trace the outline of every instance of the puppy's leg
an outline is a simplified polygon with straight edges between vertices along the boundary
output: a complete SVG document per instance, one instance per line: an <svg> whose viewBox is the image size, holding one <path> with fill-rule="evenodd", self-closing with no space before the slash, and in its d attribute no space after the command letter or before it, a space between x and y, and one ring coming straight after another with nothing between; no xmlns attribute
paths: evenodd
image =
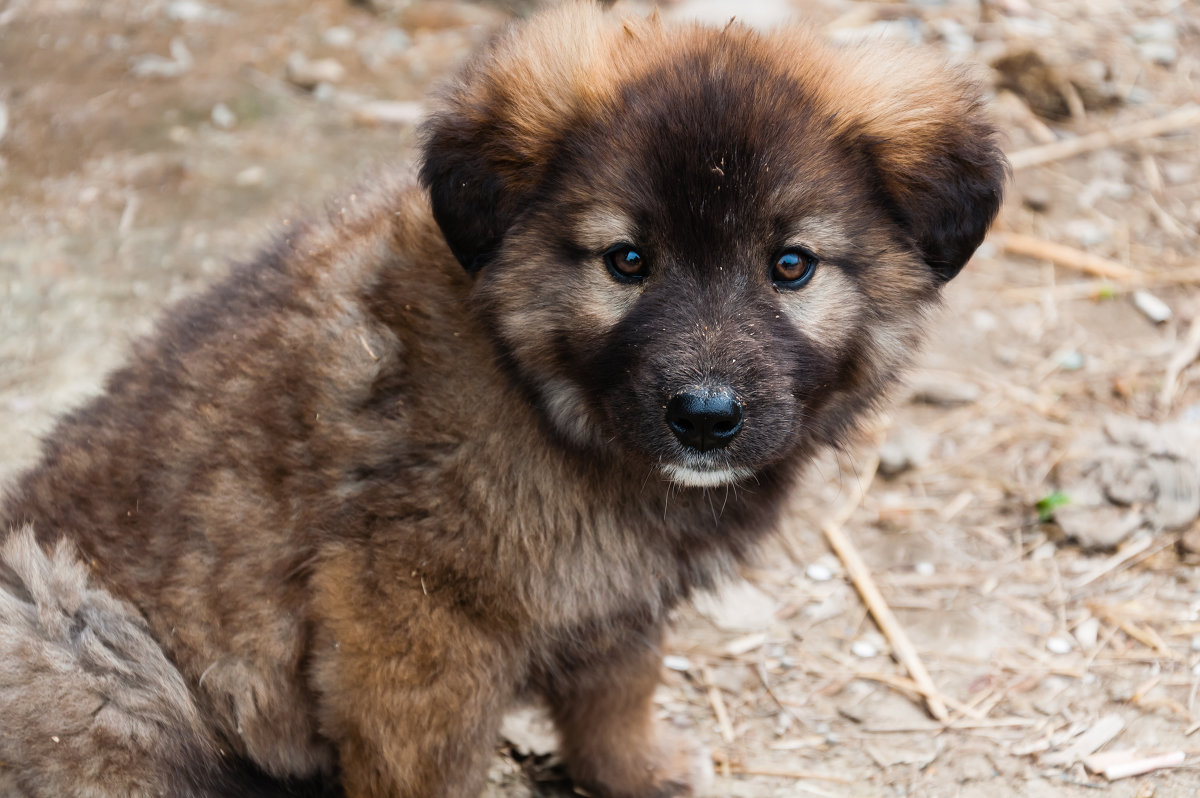
<svg viewBox="0 0 1200 798"><path fill-rule="evenodd" d="M340 768L347 798L477 798L484 785L488 760L493 752L503 711L511 701L516 681L510 656L492 629L470 619L434 586L403 585L394 574L375 580L367 557L346 555L322 564L315 579L315 608L320 619L314 663L314 684L320 697L322 732L338 746Z"/></svg>
<svg viewBox="0 0 1200 798"><path fill-rule="evenodd" d="M186 784L193 776L210 783L220 769L219 754L182 677L152 637L140 613L91 581L86 568L69 545L62 542L49 554L40 547L27 526L0 537L0 755L6 777L26 795L41 798L77 795L134 797L170 794L210 795Z"/></svg>
<svg viewBox="0 0 1200 798"><path fill-rule="evenodd" d="M712 781L711 762L700 746L661 724L656 718L652 698L661 676L661 629L648 638L626 639L607 647L607 657L555 674L548 692L552 711L561 735L567 765L572 777L593 794L607 798L661 798L702 795Z"/></svg>

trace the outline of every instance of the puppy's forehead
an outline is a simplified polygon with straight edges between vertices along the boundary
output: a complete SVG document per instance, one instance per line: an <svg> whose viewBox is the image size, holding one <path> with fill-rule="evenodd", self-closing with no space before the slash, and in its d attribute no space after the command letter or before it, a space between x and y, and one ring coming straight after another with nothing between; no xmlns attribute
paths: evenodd
<svg viewBox="0 0 1200 798"><path fill-rule="evenodd" d="M644 220L660 220L700 244L711 236L728 236L730 224L743 228L771 222L787 226L787 213L820 213L828 217L857 191L852 172L845 168L829 118L795 75L748 37L709 32L678 44L668 58L619 85L603 108L583 121L568 146L567 157L593 175L596 189L605 194L611 205L641 217L634 220L644 230Z"/></svg>

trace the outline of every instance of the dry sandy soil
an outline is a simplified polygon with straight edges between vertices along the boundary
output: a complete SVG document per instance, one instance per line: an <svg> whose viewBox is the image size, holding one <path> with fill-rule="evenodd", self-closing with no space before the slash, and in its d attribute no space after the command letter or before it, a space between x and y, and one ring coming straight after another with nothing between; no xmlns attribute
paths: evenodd
<svg viewBox="0 0 1200 798"><path fill-rule="evenodd" d="M713 751L717 794L743 796L1200 796L1200 577L1198 559L1200 368L1193 365L1200 338L1200 119L1186 110L1200 100L1200 5L1186 0L921 0L893 3L684 0L663 6L670 13L768 24L784 15L806 17L833 36L896 36L929 43L990 73L1015 170L1009 199L992 238L949 291L913 386L857 450L830 457L813 470L780 541L731 593L681 616L667 651L662 713L702 737ZM0 480L30 462L54 415L84 399L168 303L224 274L229 261L248 257L279 222L385 162L412 156L415 101L495 24L535 3L177 0L6 0L0 13ZM516 722L493 771L496 795L560 795L548 743L533 725ZM868 566L859 584L831 548L824 530L842 531ZM1177 765L1123 778L1109 767L1122 754ZM861 597L868 580L897 623L883 632ZM1171 318L1157 322L1133 300L1138 288L1161 300Z"/></svg>

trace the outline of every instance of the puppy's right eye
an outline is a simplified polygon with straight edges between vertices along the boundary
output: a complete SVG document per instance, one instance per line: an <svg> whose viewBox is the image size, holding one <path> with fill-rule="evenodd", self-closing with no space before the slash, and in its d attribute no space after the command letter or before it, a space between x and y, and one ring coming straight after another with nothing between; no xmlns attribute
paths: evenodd
<svg viewBox="0 0 1200 798"><path fill-rule="evenodd" d="M638 250L628 244L619 244L606 251L603 256L606 265L610 273L618 280L622 282L637 282L645 278L647 271L646 260Z"/></svg>

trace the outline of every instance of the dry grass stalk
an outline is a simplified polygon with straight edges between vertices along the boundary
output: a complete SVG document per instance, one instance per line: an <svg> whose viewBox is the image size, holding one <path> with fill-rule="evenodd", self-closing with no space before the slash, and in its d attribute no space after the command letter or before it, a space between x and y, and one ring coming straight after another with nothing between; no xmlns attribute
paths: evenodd
<svg viewBox="0 0 1200 798"><path fill-rule="evenodd" d="M852 784L856 782L844 777L804 770L782 770L766 768L748 767L734 764L730 766L730 771L739 775L761 776L799 780L817 780L845 784Z"/></svg>
<svg viewBox="0 0 1200 798"><path fill-rule="evenodd" d="M998 237L998 246L1002 252L1050 262L1058 266L1104 278L1140 285L1147 281L1148 275L1118 262L1092 254L1076 248L1024 234L1009 232Z"/></svg>
<svg viewBox="0 0 1200 798"><path fill-rule="evenodd" d="M1186 106L1160 117L1118 126L1105 130L1082 136L1033 147L1013 153L1008 158L1014 170L1068 158L1081 154L1157 136L1193 127L1200 126L1200 107Z"/></svg>
<svg viewBox="0 0 1200 798"><path fill-rule="evenodd" d="M703 669L703 680L707 686L707 696L719 725L723 740L728 744L733 744L735 740L735 735L728 711L720 692L720 688L714 683L708 670Z"/></svg>
<svg viewBox="0 0 1200 798"><path fill-rule="evenodd" d="M1177 387L1179 377L1183 370L1200 356L1200 318L1194 320L1189 330L1187 337L1181 346L1172 356L1168 364L1159 398L1159 407L1163 410L1169 409Z"/></svg>
<svg viewBox="0 0 1200 798"><path fill-rule="evenodd" d="M823 531L833 550L841 560L848 574L871 614L890 643L897 657L912 677L918 691L925 699L926 705L935 719L944 722L948 721L946 701L938 689L904 629L883 597L867 566L842 527L859 506L877 471L879 460L877 453L870 458L862 473L866 475L856 481L857 488L836 514L822 525Z"/></svg>

